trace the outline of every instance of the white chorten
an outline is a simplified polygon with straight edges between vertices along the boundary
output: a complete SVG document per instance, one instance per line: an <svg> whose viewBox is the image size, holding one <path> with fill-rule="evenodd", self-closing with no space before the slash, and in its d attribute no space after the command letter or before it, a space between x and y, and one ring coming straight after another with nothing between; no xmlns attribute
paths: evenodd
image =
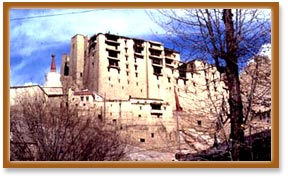
<svg viewBox="0 0 288 177"><path fill-rule="evenodd" d="M52 56L52 60L51 64L50 73L49 71L46 75L46 80L44 86L45 87L62 87L62 85L60 79L60 74L56 73L56 69L55 56L54 54L50 55Z"/></svg>

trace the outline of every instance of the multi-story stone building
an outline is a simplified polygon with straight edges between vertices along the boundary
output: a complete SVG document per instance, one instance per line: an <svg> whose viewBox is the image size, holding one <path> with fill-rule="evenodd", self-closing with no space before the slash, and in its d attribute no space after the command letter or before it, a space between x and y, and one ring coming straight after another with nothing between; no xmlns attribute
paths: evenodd
<svg viewBox="0 0 288 177"><path fill-rule="evenodd" d="M195 86L195 82L201 85L206 85L207 78L210 80L210 75L214 77L214 83L220 81L220 77L216 69L210 66L209 70L205 70L205 62L197 61L183 64L180 60L180 56L179 52L164 47L162 43L109 34L105 34L99 33L89 38L78 34L71 38L71 51L70 57L66 55L62 55L62 63L61 72L62 76L71 76L74 82L77 83L78 89L87 89L96 93L107 99L114 99L127 100L131 97L150 99L161 99L171 104L175 110L175 102L174 87L176 91L185 93L199 89L199 85ZM218 89L217 92L221 89L222 85L215 84Z"/></svg>
<svg viewBox="0 0 288 177"><path fill-rule="evenodd" d="M175 82L174 76L176 76L178 71L176 69L180 62L180 57L179 53L173 50L164 48L164 46L160 43L152 41L147 41L109 34L101 34L101 33L88 38L81 35L75 35L71 41L71 53L70 57L64 56L62 59L62 75L67 75L72 76L73 80L77 83L79 89L84 88L95 91L99 94L103 96L106 94L107 99L127 99L130 97L138 97L148 99L164 99L171 101L173 96L173 85ZM66 69L66 73L64 73L64 66Z"/></svg>
<svg viewBox="0 0 288 177"><path fill-rule="evenodd" d="M59 76L56 72L55 56L52 56L51 71L47 74L45 86L33 86L32 93L41 91L50 98L63 97L67 105L75 106L79 113L84 115L92 113L94 118L98 119L108 125L118 129L132 140L132 144L149 147L165 148L171 150L187 148L191 152L196 152L212 146L215 141L224 141L229 133L229 107L227 103L228 97L228 90L225 86L223 78L214 66L200 60L196 60L188 62L181 62L179 52L164 47L162 43L110 34L99 33L90 37L78 34L72 37L71 42L70 55L64 54L62 58L61 70L60 70L62 86L59 82ZM27 91L26 87L22 89L16 88L9 89L12 94L10 103L14 104L14 98L20 97L19 90ZM226 131L226 136L221 129Z"/></svg>
<svg viewBox="0 0 288 177"><path fill-rule="evenodd" d="M212 140L215 132L216 120L220 113L218 108L222 106L223 100L227 99L227 91L219 73L214 66L199 60L188 62L180 62L180 52L164 47L162 43L140 39L132 38L110 34L104 34L100 33L89 37L81 35L75 35L71 40L71 47L70 56L66 55L62 56L61 74L64 87L66 83L74 83L74 93L79 96L77 91L85 89L89 92L94 92L106 101L106 105L102 102L102 108L100 117L104 117L110 122L125 125L137 124L138 128L141 124L150 127L141 131L139 137L144 134L155 136L151 127L155 126L156 122L166 126L170 133L176 131L176 118L180 119L179 128L184 129L191 126L191 121L193 125L201 127L210 128ZM89 107L82 94L80 102L74 104ZM180 108L184 111L175 116L175 110ZM146 138L139 138L139 142L144 142ZM178 97L178 103L176 104L176 97Z"/></svg>

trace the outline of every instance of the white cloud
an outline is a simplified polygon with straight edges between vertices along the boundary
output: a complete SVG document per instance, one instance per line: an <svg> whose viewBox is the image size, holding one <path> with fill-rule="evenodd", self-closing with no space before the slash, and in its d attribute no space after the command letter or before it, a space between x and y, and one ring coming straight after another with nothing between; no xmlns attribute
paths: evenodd
<svg viewBox="0 0 288 177"><path fill-rule="evenodd" d="M30 82L26 82L28 83L24 83L24 86L36 85L40 85L38 83Z"/></svg>
<svg viewBox="0 0 288 177"><path fill-rule="evenodd" d="M104 10L94 11L85 13L64 15L47 17L40 18L42 17L28 19L16 20L11 21L10 28L11 47L19 49L16 51L12 51L24 56L28 56L40 47L48 47L52 45L56 45L61 42L69 42L72 36L78 34L91 35L97 33L104 33L109 31L116 34L123 35L139 35L148 34L151 32L151 28L161 30L156 24L154 24L146 14L144 10L128 9L130 10L109 9ZM36 11L27 10L26 15L23 15L23 11L15 10L11 11L11 19L22 17L27 17L51 14L60 14L79 11L85 11L85 9L76 10L71 9L69 10L34 10Z"/></svg>
<svg viewBox="0 0 288 177"><path fill-rule="evenodd" d="M14 9L10 11L10 76L11 85L22 85L27 82L43 81L46 73L44 67L39 68L39 62L44 62L47 58L43 52L52 52L58 48L61 52L61 47L69 45L72 36L76 34L92 35L98 33L105 33L109 31L112 33L127 36L136 36L149 35L152 29L160 32L160 28L150 20L143 9L112 9L98 10L85 13L72 14L68 15L59 15L56 14L62 14L66 13L87 11L89 9ZM26 17L44 16L47 15L57 15L55 16L46 17L28 18ZM11 20L16 18L25 18L20 20ZM70 52L66 49L63 49L63 52ZM28 73L28 69L35 72ZM35 62L37 62L37 67L35 66Z"/></svg>

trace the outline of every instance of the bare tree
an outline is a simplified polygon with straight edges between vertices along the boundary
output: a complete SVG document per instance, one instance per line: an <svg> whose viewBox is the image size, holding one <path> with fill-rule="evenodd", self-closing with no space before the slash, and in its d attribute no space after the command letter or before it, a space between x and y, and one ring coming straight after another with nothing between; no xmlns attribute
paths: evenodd
<svg viewBox="0 0 288 177"><path fill-rule="evenodd" d="M124 156L125 142L115 130L105 127L93 114L88 112L84 115L78 110L61 99L57 100L48 100L43 96L28 97L24 95L18 99L16 104L11 107L10 118L10 159L13 161L115 161L119 160Z"/></svg>
<svg viewBox="0 0 288 177"><path fill-rule="evenodd" d="M243 104L241 94L239 75L240 70L245 66L248 59L253 56L255 51L258 51L261 45L265 43L270 43L271 34L270 23L270 12L264 10L250 9L188 9L184 10L159 10L160 16L152 13L149 15L168 33L168 39L181 53L185 60L202 59L214 64L219 72L223 74L229 93L228 104L229 102L229 112L228 117L230 120L230 139L232 142L232 154L233 160L242 160L244 138L243 123L244 125Z"/></svg>
<svg viewBox="0 0 288 177"><path fill-rule="evenodd" d="M247 124L260 113L267 112L271 111L271 60L266 56L262 56L256 55L243 71L240 76L241 86L241 92L243 100L244 110L244 122Z"/></svg>

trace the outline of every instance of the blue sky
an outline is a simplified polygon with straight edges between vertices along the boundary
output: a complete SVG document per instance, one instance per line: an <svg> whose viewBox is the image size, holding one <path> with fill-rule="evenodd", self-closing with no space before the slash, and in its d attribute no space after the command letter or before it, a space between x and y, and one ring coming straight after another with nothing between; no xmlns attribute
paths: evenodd
<svg viewBox="0 0 288 177"><path fill-rule="evenodd" d="M143 38L147 40L153 38L153 35L163 33L163 31L151 20L143 9L131 9L127 10L113 9L100 9L92 11L88 9L12 9L10 12L10 86L29 84L28 83L44 84L45 79L45 75L49 70L52 53L56 54L57 71L59 72L62 53L70 53L70 38L76 34L82 34L90 36L96 33L102 32L103 33L108 32L125 36ZM49 17L41 17L31 18L29 17L42 16L46 16L49 15ZM58 15L60 14L68 14L66 15Z"/></svg>
<svg viewBox="0 0 288 177"><path fill-rule="evenodd" d="M124 36L140 38L151 40L162 41L166 47L172 47L171 43L167 42L164 37L165 32L155 23L151 20L144 9L76 9L12 9L10 12L10 85L13 86L29 84L38 84L43 85L45 81L45 74L49 71L52 53L56 55L57 72L60 72L61 57L63 53L70 53L70 38L76 34L82 34L90 36L97 33L104 33L108 32ZM182 14L181 9L176 12ZM182 57L186 51L182 51Z"/></svg>

